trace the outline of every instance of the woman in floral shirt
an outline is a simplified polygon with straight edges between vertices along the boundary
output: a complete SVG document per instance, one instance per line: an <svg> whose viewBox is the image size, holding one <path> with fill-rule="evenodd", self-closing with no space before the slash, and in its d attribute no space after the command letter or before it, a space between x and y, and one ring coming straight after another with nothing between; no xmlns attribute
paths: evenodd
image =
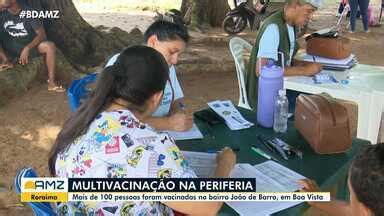
<svg viewBox="0 0 384 216"><path fill-rule="evenodd" d="M169 177L178 178L185 178L196 177L195 173L189 167L180 151L172 139L165 133L159 133L141 121L153 113L161 100L165 84L168 78L168 67L162 55L152 48L141 46L134 46L124 50L113 65L108 67L102 72L92 96L67 120L58 136L50 155L49 166L51 174L58 177L88 177L129 178L142 177L165 178ZM207 215L216 214L223 203L220 202L73 202L59 204L58 209L58 215L173 215L172 209L186 214ZM218 157L218 166L214 177L227 177L235 163L235 154L229 149L225 149Z"/></svg>

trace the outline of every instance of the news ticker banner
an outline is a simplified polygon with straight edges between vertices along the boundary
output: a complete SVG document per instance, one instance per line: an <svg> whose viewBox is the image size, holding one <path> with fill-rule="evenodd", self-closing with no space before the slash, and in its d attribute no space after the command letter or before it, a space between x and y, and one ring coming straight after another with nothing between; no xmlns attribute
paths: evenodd
<svg viewBox="0 0 384 216"><path fill-rule="evenodd" d="M290 201L294 202L301 201L330 201L330 192L315 192L311 193L301 192L256 192L256 178L250 178L172 178L166 179L148 178L64 178L23 178L21 182L21 202L61 202L76 201L97 202L108 201L112 202L141 201L213 201L236 201L285 202Z"/></svg>

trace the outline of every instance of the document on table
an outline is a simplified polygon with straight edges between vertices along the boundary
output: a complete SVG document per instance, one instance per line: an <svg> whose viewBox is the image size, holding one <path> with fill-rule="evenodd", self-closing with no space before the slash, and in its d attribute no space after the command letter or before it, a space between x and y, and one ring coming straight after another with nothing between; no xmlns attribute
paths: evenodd
<svg viewBox="0 0 384 216"><path fill-rule="evenodd" d="M191 129L187 131L182 132L174 131L167 131L169 135L175 139L176 140L181 140L198 139L202 139L203 137L202 133L201 132L195 123L193 123L193 125Z"/></svg>
<svg viewBox="0 0 384 216"><path fill-rule="evenodd" d="M296 191L302 188L300 184L296 183L299 179L303 179L307 178L289 169L274 161L270 160L263 163L255 165L253 167L264 175L271 179L271 182L273 182L275 186L279 186L279 187L278 191L268 191L271 192L291 192Z"/></svg>
<svg viewBox="0 0 384 216"><path fill-rule="evenodd" d="M263 163L253 166L249 164L237 164L231 174L231 177L242 178L249 178L256 177L256 188L257 192L292 192L297 190L302 187L297 183L297 180L305 178L305 177L273 161L268 161ZM292 207L302 202L225 202L235 210L241 215L268 215Z"/></svg>
<svg viewBox="0 0 384 216"><path fill-rule="evenodd" d="M238 130L248 128L253 126L254 124L246 120L241 114L235 107L231 101L227 100L223 101L217 100L216 101L212 101L208 103L208 106L225 120L227 126L232 130Z"/></svg>
<svg viewBox="0 0 384 216"><path fill-rule="evenodd" d="M198 177L203 178L208 177L212 177L215 171L217 165L216 160L217 154L215 153L196 152L188 151L182 151L182 153L187 161L189 165L194 171Z"/></svg>

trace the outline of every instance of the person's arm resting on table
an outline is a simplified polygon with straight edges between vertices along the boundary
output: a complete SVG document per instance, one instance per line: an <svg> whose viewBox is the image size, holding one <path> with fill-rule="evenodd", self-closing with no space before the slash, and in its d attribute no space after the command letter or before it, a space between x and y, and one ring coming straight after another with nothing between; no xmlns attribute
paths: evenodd
<svg viewBox="0 0 384 216"><path fill-rule="evenodd" d="M326 212L331 215L339 216L340 215L352 215L352 211L349 203L342 201L334 200L334 199L329 202L309 202L307 203L314 207ZM301 191L306 192L320 192L320 190L316 182L312 180L308 179L304 179L299 181L300 184L304 186L303 190Z"/></svg>
<svg viewBox="0 0 384 216"><path fill-rule="evenodd" d="M268 59L273 59L278 60L277 52L278 54L279 40L280 40L279 35L279 31L277 25L272 24L267 27L260 41L258 53L258 60L256 63L256 75L259 76L259 60L261 60L261 66L265 65ZM295 66L285 66L284 76L295 76L299 75L308 76L313 75L319 72L322 68L321 64L315 63L296 64L298 60L293 60Z"/></svg>

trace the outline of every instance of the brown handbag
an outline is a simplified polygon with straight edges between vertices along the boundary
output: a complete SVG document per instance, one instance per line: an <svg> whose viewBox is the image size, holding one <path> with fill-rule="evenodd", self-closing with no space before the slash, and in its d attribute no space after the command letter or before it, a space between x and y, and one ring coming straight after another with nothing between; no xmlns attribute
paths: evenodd
<svg viewBox="0 0 384 216"><path fill-rule="evenodd" d="M352 136L350 130L350 126L347 109L330 96L325 94L315 95L307 95L301 94L296 98L295 122L295 126L314 150L316 152L320 154L324 154L339 153L347 151L351 146L352 142Z"/></svg>
<svg viewBox="0 0 384 216"><path fill-rule="evenodd" d="M351 51L350 40L347 38L339 36L333 37L329 37L314 35L314 36L307 38L306 51L308 54L332 59L343 59L347 58L351 55Z"/></svg>

